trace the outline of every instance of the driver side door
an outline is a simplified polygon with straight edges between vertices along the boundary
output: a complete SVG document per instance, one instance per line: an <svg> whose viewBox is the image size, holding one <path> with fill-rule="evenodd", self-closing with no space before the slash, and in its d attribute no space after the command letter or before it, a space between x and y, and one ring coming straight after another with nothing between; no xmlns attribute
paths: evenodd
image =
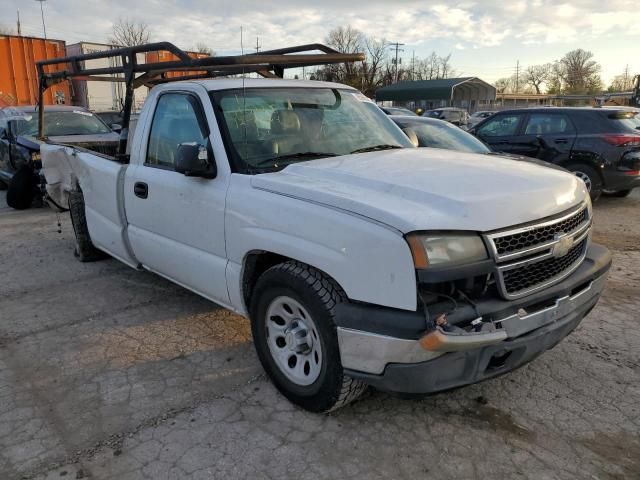
<svg viewBox="0 0 640 480"><path fill-rule="evenodd" d="M144 267L170 279L212 300L229 305L225 276L227 262L224 231L225 200L229 177L227 170L218 168L218 175L213 179L186 176L176 171L175 167L178 144L193 143L206 146L211 153L212 135L210 125L216 125L208 98L195 93L171 91L158 95L150 126L145 124L139 162L127 169L124 185L125 208L128 222L128 235L133 253Z"/></svg>

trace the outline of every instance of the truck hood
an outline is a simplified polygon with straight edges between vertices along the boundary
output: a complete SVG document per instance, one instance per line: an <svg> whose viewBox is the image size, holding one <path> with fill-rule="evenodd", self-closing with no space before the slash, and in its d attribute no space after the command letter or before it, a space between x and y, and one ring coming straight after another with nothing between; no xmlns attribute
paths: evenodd
<svg viewBox="0 0 640 480"><path fill-rule="evenodd" d="M456 230L489 231L537 220L566 210L584 201L588 194L582 181L571 174L526 162L519 162L504 158L436 149L417 148L366 153L329 158L293 164L278 172L253 176L251 181L252 187L351 212L390 226L404 233L419 230Z"/></svg>

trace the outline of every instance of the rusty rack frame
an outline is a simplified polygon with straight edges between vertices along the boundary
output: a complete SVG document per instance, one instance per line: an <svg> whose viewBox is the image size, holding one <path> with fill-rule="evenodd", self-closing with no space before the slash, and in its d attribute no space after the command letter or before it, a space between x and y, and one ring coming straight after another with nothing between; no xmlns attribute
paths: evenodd
<svg viewBox="0 0 640 480"><path fill-rule="evenodd" d="M38 111L39 115L39 137L44 139L44 92L53 85L71 78L96 81L124 82L126 86L123 113L122 128L116 157L122 160L126 158L126 148L134 89L143 85L151 87L157 84L175 81L210 78L255 72L266 78L283 78L284 69L359 61L364 61L364 53L341 53L323 44L309 44L266 51L258 53L233 56L218 56L199 58L192 58L186 52L169 42L159 42L139 46L116 48L100 52L57 58L36 62L39 85ZM137 54L166 51L176 56L179 60L151 63L137 63ZM120 58L121 65L101 68L85 68L84 61L105 58ZM45 71L49 65L67 65L63 70ZM167 72L189 72L178 77L167 77ZM309 53L317 50L322 53Z"/></svg>

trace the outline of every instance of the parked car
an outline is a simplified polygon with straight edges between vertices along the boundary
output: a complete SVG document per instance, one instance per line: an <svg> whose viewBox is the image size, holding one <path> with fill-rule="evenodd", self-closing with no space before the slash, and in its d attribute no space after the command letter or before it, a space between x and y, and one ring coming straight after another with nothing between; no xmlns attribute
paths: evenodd
<svg viewBox="0 0 640 480"><path fill-rule="evenodd" d="M20 209L30 208L33 198L37 198L41 184L39 176L41 166L40 155L40 146L43 142L37 139L39 120L38 113L34 106L0 108L0 180L8 185L7 204L13 208ZM114 153L119 139L118 134L114 133L101 119L81 107L65 106L47 106L44 113L45 121L44 133L48 141L69 144L101 151L108 154Z"/></svg>
<svg viewBox="0 0 640 480"><path fill-rule="evenodd" d="M640 186L640 114L632 108L594 108L547 107L533 109L500 111L469 130L493 149L509 153L528 156L565 167L584 181L594 201L603 193L621 197L628 195L632 189Z"/></svg>
<svg viewBox="0 0 640 480"><path fill-rule="evenodd" d="M449 107L445 108L441 108L429 110L425 111L421 116L432 118L434 118L447 121L457 126L462 126L468 124L469 115L464 109Z"/></svg>
<svg viewBox="0 0 640 480"><path fill-rule="evenodd" d="M114 131L119 131L121 127L123 118L122 117L122 113L118 111L111 110L109 111L100 111L92 112Z"/></svg>
<svg viewBox="0 0 640 480"><path fill-rule="evenodd" d="M76 151L51 144L42 147L49 194L61 204L69 203L79 260L92 261L105 252L136 268L146 268L251 319L253 338L260 362L278 389L291 401L311 411L331 411L358 397L368 385L396 392L428 393L466 385L511 371L552 347L573 330L598 301L612 259L607 249L591 242L592 212L585 184L569 173L520 162L434 148L415 148L388 116L356 90L344 85L314 81L233 78L162 84L151 89L140 115L128 164L83 150Z"/></svg>
<svg viewBox="0 0 640 480"><path fill-rule="evenodd" d="M564 168L526 156L509 154L502 152L494 152L484 143L472 135L445 121L431 118L403 116L389 116L399 126L416 147L436 148L487 155L498 156L516 161L524 161L567 172Z"/></svg>
<svg viewBox="0 0 640 480"><path fill-rule="evenodd" d="M494 111L477 111L470 115L467 125L467 129L472 128L478 124L483 120L491 116L497 112Z"/></svg>
<svg viewBox="0 0 640 480"><path fill-rule="evenodd" d="M416 116L418 115L414 112L408 109L399 107L379 107L388 115L399 115Z"/></svg>
<svg viewBox="0 0 640 480"><path fill-rule="evenodd" d="M491 149L479 139L446 121L427 117L391 115L390 117L405 133L417 147L425 147L438 148L472 153L485 154L493 153Z"/></svg>

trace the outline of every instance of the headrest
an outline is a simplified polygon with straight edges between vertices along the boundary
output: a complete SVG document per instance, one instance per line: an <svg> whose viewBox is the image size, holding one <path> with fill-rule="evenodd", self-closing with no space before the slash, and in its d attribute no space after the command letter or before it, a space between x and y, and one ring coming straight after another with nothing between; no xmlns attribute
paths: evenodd
<svg viewBox="0 0 640 480"><path fill-rule="evenodd" d="M290 134L299 132L301 127L300 124L300 120L296 112L292 110L275 110L271 117L271 132L275 134L280 134L285 133Z"/></svg>

